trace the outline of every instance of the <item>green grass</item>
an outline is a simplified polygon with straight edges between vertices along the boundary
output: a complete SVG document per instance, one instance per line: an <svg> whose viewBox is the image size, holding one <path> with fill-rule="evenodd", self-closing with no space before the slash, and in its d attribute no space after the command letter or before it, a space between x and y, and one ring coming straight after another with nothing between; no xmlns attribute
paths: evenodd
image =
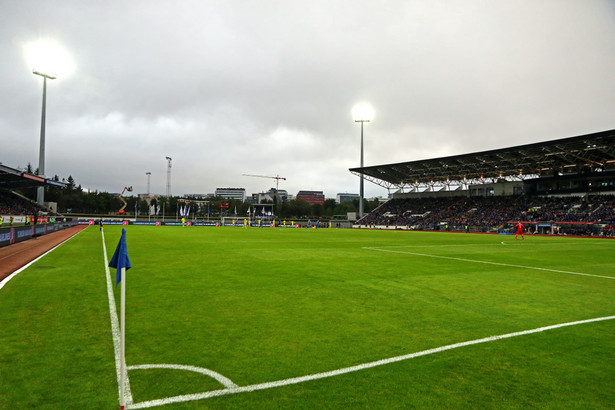
<svg viewBox="0 0 615 410"><path fill-rule="evenodd" d="M128 250L133 268L127 274L126 364L183 364L211 369L244 386L324 372L455 343L561 323L615 315L615 280L551 271L557 270L615 277L615 241L595 239L531 237L515 242L512 236L321 229L192 228L128 226ZM615 401L614 320L558 329L467 347L310 382L171 405L166 408L516 408L611 408ZM0 293L0 408L118 408L118 396L101 236L97 228L89 228L12 279ZM213 378L178 370L129 370L134 403L184 394L204 392L223 388ZM107 253L111 255L119 239L121 227L107 226L105 230ZM119 310L119 285L114 291ZM397 253L369 250L366 246Z"/></svg>

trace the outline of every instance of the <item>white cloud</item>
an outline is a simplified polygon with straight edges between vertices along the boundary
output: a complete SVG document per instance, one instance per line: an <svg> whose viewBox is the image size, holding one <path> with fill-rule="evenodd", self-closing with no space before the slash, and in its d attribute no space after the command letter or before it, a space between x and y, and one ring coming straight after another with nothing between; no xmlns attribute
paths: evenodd
<svg viewBox="0 0 615 410"><path fill-rule="evenodd" d="M258 3L234 0L196 2L136 1L87 2L63 0L48 4L33 0L0 3L0 15L12 17L0 26L0 51L8 64L0 65L0 148L0 162L18 167L37 163L42 84L24 63L21 45L42 36L54 38L73 54L76 70L70 78L54 80L48 84L47 173L70 176L91 189L115 190L132 184L138 193L146 189L145 171L152 172L152 191L164 192L166 184L166 156L173 157L172 193L209 193L222 186L246 187L249 192L267 190L275 181L240 176L245 173L286 176L280 185L292 193L302 189L324 190L331 198L338 192L358 192L358 178L347 170L359 165L359 130L350 113L355 102L370 101L377 115L365 128L365 165L373 165L471 152L576 135L613 128L614 92L615 9L610 1L580 2L572 0L497 2L474 0L461 2L317 0L308 4L273 0ZM385 194L386 190L367 182L367 195Z"/></svg>

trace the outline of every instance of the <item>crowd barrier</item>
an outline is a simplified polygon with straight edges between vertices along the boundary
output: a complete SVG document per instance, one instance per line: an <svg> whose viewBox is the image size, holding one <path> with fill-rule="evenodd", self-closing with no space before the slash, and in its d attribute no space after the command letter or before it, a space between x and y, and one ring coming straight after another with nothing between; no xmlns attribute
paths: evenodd
<svg viewBox="0 0 615 410"><path fill-rule="evenodd" d="M34 224L15 227L0 227L0 247L8 246L12 244L30 239L36 236L40 236L68 228L77 224L77 222L71 221L65 221L61 222L40 224Z"/></svg>

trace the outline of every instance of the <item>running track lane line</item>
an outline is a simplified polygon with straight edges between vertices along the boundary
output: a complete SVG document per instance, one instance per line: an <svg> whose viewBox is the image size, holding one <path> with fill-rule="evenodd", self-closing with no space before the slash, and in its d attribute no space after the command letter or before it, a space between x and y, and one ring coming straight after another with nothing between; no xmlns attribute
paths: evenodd
<svg viewBox="0 0 615 410"><path fill-rule="evenodd" d="M258 384L239 387L216 390L202 393L183 395L148 401L137 403L127 406L128 409L139 409L204 399L231 394L244 393L302 383L313 380L322 379L406 360L429 355L463 347L536 333L565 327L615 319L615 315L564 323L542 327L529 330L488 337L444 346L404 355L362 364L326 372Z"/></svg>
<svg viewBox="0 0 615 410"><path fill-rule="evenodd" d="M363 249L375 251L394 253L405 254L409 255L436 258L459 261L494 265L501 266L536 270L545 271L575 275L594 277L615 280L615 277L591 274L545 268L511 264L502 263L461 258L427 254L412 252L391 250L369 247L363 247Z"/></svg>

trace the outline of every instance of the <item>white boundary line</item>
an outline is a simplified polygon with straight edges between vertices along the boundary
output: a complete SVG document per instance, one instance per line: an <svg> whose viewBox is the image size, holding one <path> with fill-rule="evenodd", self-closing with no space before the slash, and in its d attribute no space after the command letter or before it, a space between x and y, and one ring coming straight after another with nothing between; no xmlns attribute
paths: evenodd
<svg viewBox="0 0 615 410"><path fill-rule="evenodd" d="M15 276L51 252L77 235L85 229L83 229L68 238L54 247L38 257L20 268L5 278L0 282L0 290Z"/></svg>
<svg viewBox="0 0 615 410"><path fill-rule="evenodd" d="M326 372L252 385L223 389L200 393L177 396L137 403L126 407L130 409L136 409L147 408L175 403L185 402L232 394L256 391L296 384L318 379L322 379L393 363L463 347L536 333L542 332L559 328L596 322L611 320L615 319L615 316L602 317L547 326L529 330L488 337L469 341L452 344L409 354L348 367Z"/></svg>
<svg viewBox="0 0 615 410"><path fill-rule="evenodd" d="M127 366L128 370L156 369L162 369L183 370L195 372L203 374L211 377L217 380L223 385L228 388L234 388L238 387L236 384L226 377L216 372L209 369L193 366L182 365L166 364L146 364L142 365Z"/></svg>
<svg viewBox="0 0 615 410"><path fill-rule="evenodd" d="M118 387L118 397L121 404L121 388L120 384L122 379L121 374L120 334L120 329L113 289L110 272L108 265L108 259L105 242L104 232L101 231L106 277L111 325L112 337L114 348L116 370ZM124 377L125 404L130 405L133 401L130 388L130 382L126 371Z"/></svg>
<svg viewBox="0 0 615 410"><path fill-rule="evenodd" d="M503 263L469 259L437 255L418 253L414 252L390 250L371 247L363 247L363 249L375 251L403 254L443 259L460 261L465 262L479 263L493 265L519 268L536 270L568 274L601 278L615 280L615 277L583 273L568 271L545 268L536 267Z"/></svg>

